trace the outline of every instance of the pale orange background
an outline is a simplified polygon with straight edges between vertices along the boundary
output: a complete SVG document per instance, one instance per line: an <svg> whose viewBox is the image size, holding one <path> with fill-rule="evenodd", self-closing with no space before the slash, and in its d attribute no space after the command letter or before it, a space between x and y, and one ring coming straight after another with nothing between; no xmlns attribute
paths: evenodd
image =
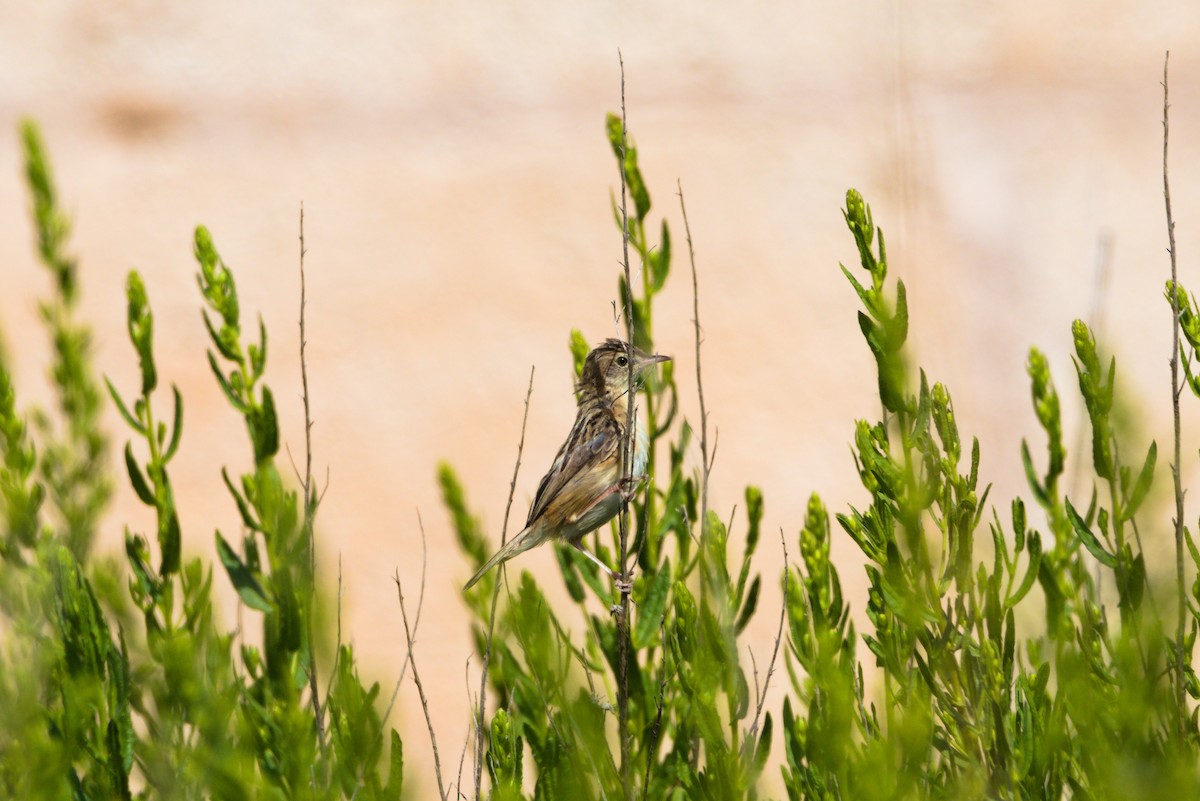
<svg viewBox="0 0 1200 801"><path fill-rule="evenodd" d="M682 179L697 245L708 408L720 441L712 504L727 514L748 481L764 488L767 532L757 564L769 578L759 617L744 641L764 666L777 620L780 527L793 549L809 492L820 491L833 512L862 500L848 446L855 418L878 414L872 363L854 320L858 302L836 266L857 256L839 213L847 186L861 189L887 232L893 272L909 285L913 349L931 377L951 387L962 432L982 439L984 476L1002 513L1022 486L1019 435L1041 452L1023 365L1031 343L1047 351L1064 401L1069 447L1076 451L1079 405L1069 358L1071 319L1096 319L1118 355L1123 392L1148 415L1127 456L1137 460L1152 435L1167 449L1169 318L1160 294L1168 268L1161 180L1162 54L1172 49L1172 176L1183 280L1200 287L1191 253L1200 252L1200 5L1193 3L764 3L451 3L9 3L0 8L0 316L24 407L47 403L47 346L35 309L50 284L34 258L15 126L27 114L41 123L75 229L71 248L82 257L83 315L95 324L97 364L126 392L134 388L136 364L124 333L124 274L141 269L154 305L160 374L188 398L184 444L173 466L188 551L212 557L212 528L238 534L237 514L218 477L221 464L242 471L250 458L243 427L221 397L208 369L189 239L195 223L207 224L236 276L247 323L260 310L272 335L269 376L291 452L303 452L297 341L297 214L306 206L314 462L331 480L320 515L320 570L331 592L342 564L345 638L355 644L365 671L391 689L403 650L392 575L397 570L414 596L420 572L419 509L429 537L429 579L417 656L432 693L440 747L456 765L477 676L458 588L470 572L454 543L433 476L439 459L455 465L492 536L498 538L531 364L538 368L514 515L518 520L573 417L566 335L576 325L593 341L611 335L619 244L608 206L617 173L603 133L604 114L619 105L618 47L624 55L630 124L653 199L676 233L676 270L657 306L658 349L677 358L685 417L696 423L690 284L685 275L675 181ZM414 689L406 682L397 709L412 780L429 792L431 759ZM99 548L116 553L125 522L145 531L152 520L121 485ZM834 551L847 586L862 584L859 554L836 529ZM520 566L552 581L553 555L546 548L522 556ZM1150 526L1147 549L1169 554L1169 542ZM1186 476L1195 478L1195 436L1184 447ZM785 679L778 675L767 708L779 710ZM126 436L111 410L115 455ZM1185 396L1185 419L1200 408Z"/></svg>

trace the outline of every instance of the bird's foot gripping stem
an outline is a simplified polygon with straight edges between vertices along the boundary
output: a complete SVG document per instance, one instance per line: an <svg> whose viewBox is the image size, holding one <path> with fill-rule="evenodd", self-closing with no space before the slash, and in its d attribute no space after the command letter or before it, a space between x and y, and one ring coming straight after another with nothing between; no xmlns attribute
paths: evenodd
<svg viewBox="0 0 1200 801"><path fill-rule="evenodd" d="M615 571L611 573L615 586L622 595L628 595L632 592L633 582L632 574L627 579L623 578L621 574Z"/></svg>
<svg viewBox="0 0 1200 801"><path fill-rule="evenodd" d="M646 476L628 476L620 479L617 486L618 491L625 502L632 500L641 486L646 480Z"/></svg>

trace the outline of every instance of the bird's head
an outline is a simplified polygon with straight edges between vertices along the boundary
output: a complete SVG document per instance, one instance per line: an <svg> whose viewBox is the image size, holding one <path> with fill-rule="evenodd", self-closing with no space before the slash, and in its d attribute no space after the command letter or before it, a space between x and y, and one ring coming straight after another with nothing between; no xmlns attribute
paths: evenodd
<svg viewBox="0 0 1200 801"><path fill-rule="evenodd" d="M577 388L582 397L606 397L611 400L625 396L629 389L631 359L634 381L644 371L661 362L668 361L671 357L655 354L647 354L623 341L610 338L590 352L586 359Z"/></svg>

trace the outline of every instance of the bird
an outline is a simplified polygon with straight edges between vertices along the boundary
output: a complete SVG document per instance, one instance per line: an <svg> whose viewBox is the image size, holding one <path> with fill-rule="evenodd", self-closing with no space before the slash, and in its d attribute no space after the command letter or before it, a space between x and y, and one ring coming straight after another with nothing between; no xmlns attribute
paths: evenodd
<svg viewBox="0 0 1200 801"><path fill-rule="evenodd" d="M582 546L582 538L613 518L634 494L638 483L646 477L648 439L634 414L634 446L632 471L623 470L622 452L625 448L629 398L634 394L640 374L671 357L655 354L648 354L622 340L610 338L588 353L576 388L578 411L571 431L539 485L523 529L492 555L462 588L467 591L492 568L548 540L563 540L585 555L616 581L619 590L628 592L628 582Z"/></svg>

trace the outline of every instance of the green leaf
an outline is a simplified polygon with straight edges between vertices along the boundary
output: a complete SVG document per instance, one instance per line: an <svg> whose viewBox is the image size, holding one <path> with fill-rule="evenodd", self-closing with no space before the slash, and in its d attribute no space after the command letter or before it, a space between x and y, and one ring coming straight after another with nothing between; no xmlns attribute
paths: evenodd
<svg viewBox="0 0 1200 801"><path fill-rule="evenodd" d="M750 688L744 671L738 663L731 651L727 651L721 661L727 661L732 675L732 687L726 683L726 691L730 694L729 705L730 713L734 719L740 720L745 718L749 708L750 696Z"/></svg>
<svg viewBox="0 0 1200 801"><path fill-rule="evenodd" d="M292 580L291 574L284 571L277 571L270 576L272 583L272 599L275 604L274 621L278 624L271 632L272 636L266 639L264 650L268 669L273 665L282 665L291 659L291 655L299 651L302 635L302 628L300 608L302 601ZM294 667L291 677L294 687L297 691L305 685L305 676L297 661L292 663Z"/></svg>
<svg viewBox="0 0 1200 801"><path fill-rule="evenodd" d="M611 112L606 115L606 125L605 123L606 134L614 154L620 159L624 143L623 122L621 116Z"/></svg>
<svg viewBox="0 0 1200 801"><path fill-rule="evenodd" d="M249 505L243 496L234 486L229 476L227 469L222 467L222 476L223 480L234 499L243 522L248 528L254 531L263 531L261 523L255 519L254 515Z"/></svg>
<svg viewBox="0 0 1200 801"><path fill-rule="evenodd" d="M897 280L897 299L895 313L888 325L888 334L890 349L897 352L907 339L909 324L907 297L905 285L902 280Z"/></svg>
<svg viewBox="0 0 1200 801"><path fill-rule="evenodd" d="M267 347L268 339L265 324L260 313L259 317L260 331L260 340L257 347L251 345L248 350L251 364L252 374L255 378L261 377L265 369L265 365L267 358Z"/></svg>
<svg viewBox="0 0 1200 801"><path fill-rule="evenodd" d="M772 738L773 722L769 710L765 716L762 730L755 749L753 778L761 775L769 756Z"/></svg>
<svg viewBox="0 0 1200 801"><path fill-rule="evenodd" d="M671 582L671 565L667 557L657 571L649 591L638 608L638 616L632 635L632 641L636 650L649 646L661 625L669 594Z"/></svg>
<svg viewBox="0 0 1200 801"><path fill-rule="evenodd" d="M211 369L228 401L238 412L244 415L248 413L249 409L234 390L228 380L223 373L217 362L215 355L209 350L208 358Z"/></svg>
<svg viewBox="0 0 1200 801"><path fill-rule="evenodd" d="M761 575L757 575L754 579L750 586L747 597L737 621L735 625L735 633L740 635L752 617L756 609L761 588Z"/></svg>
<svg viewBox="0 0 1200 801"><path fill-rule="evenodd" d="M108 755L107 764L110 780L118 798L124 801L131 801L127 772L122 768L122 745L117 723L111 719L107 725L105 741Z"/></svg>
<svg viewBox="0 0 1200 801"><path fill-rule="evenodd" d="M158 590L158 582L148 564L148 546L144 538L134 535L126 526L125 533L125 546L126 554L134 574L134 580L130 581L131 593L136 587L148 597L155 598Z"/></svg>
<svg viewBox="0 0 1200 801"><path fill-rule="evenodd" d="M129 774L133 761L135 736L132 724L130 702L130 669L123 629L118 628L118 637L120 648L114 646L109 648L108 657L108 666L112 699L111 719L116 725L119 743L120 763L125 774Z"/></svg>
<svg viewBox="0 0 1200 801"><path fill-rule="evenodd" d="M272 393L268 387L264 386L262 392L262 406L246 417L250 425L254 448L256 463L261 464L273 457L278 450L279 445L277 421Z"/></svg>
<svg viewBox="0 0 1200 801"><path fill-rule="evenodd" d="M146 433L146 427L132 415L123 401L109 378L106 375L104 379L110 395L118 411L127 424L137 432L144 436Z"/></svg>
<svg viewBox="0 0 1200 801"><path fill-rule="evenodd" d="M1036 754L1035 747L1035 725L1030 704L1022 698L1018 703L1016 727L1020 743L1018 751L1017 778L1022 779L1027 776Z"/></svg>
<svg viewBox="0 0 1200 801"><path fill-rule="evenodd" d="M862 525L863 515L852 507L850 507L854 515L847 515L843 513L836 513L835 518L844 530L859 547L867 557L873 561L880 561L883 557L881 547L875 540L870 531Z"/></svg>
<svg viewBox="0 0 1200 801"><path fill-rule="evenodd" d="M582 603L585 598L584 588L578 573L575 569L575 564L569 556L568 551L574 551L574 548L555 548L554 552L565 584L569 594L575 603Z"/></svg>
<svg viewBox="0 0 1200 801"><path fill-rule="evenodd" d="M1031 589L1039 572L1041 563L1041 541L1040 536L1035 530L1029 533L1028 549L1029 565L1021 584L1014 593L1007 598L1005 605L1011 609L1019 603Z"/></svg>
<svg viewBox="0 0 1200 801"><path fill-rule="evenodd" d="M156 506L157 502L154 492L150 488L138 465L132 452L131 443L127 443L124 453L125 462L132 487L139 498L148 506Z"/></svg>
<svg viewBox="0 0 1200 801"><path fill-rule="evenodd" d="M173 497L169 496L169 502L160 509L159 542L161 554L160 575L165 577L179 570L181 555L181 532L177 513L174 504Z"/></svg>
<svg viewBox="0 0 1200 801"><path fill-rule="evenodd" d="M664 218L661 227L661 244L659 249L650 253L647 259L650 279L650 289L652 294L659 292L665 283L670 270L671 244L668 224Z"/></svg>
<svg viewBox="0 0 1200 801"><path fill-rule="evenodd" d="M863 304L869 308L873 305L874 299L871 291L865 288L844 265L838 264L841 270L856 292Z"/></svg>
<svg viewBox="0 0 1200 801"><path fill-rule="evenodd" d="M162 460L164 464L170 461L176 452L180 442L183 424L183 407L181 394L177 386L172 384L173 395L174 399L174 409L172 433L170 442L162 456Z"/></svg>
<svg viewBox="0 0 1200 801"><path fill-rule="evenodd" d="M887 274L887 261L885 237L883 229L875 227L874 232L878 237L878 251L879 255L877 259L872 255L872 259L874 266L872 273L874 280L881 286ZM868 225L874 226L869 207L867 205L867 211Z"/></svg>
<svg viewBox="0 0 1200 801"><path fill-rule="evenodd" d="M1107 551L1075 509L1068 498L1065 502L1068 517L1076 533L1087 550L1102 564L1110 568L1115 568L1118 564L1115 556Z"/></svg>
<svg viewBox="0 0 1200 801"><path fill-rule="evenodd" d="M748 527L746 549L745 553L747 558L754 552L759 538L764 505L762 491L758 486L748 485L745 490L746 511L748 520Z"/></svg>
<svg viewBox="0 0 1200 801"><path fill-rule="evenodd" d="M216 544L219 558L226 569L232 584L243 602L249 607L265 612L273 612L273 607L259 582L225 540L219 531L216 531Z"/></svg>
<svg viewBox="0 0 1200 801"><path fill-rule="evenodd" d="M1024 545L1026 534L1026 512L1024 502L1020 497L1013 499L1011 506L1011 510L1012 524L1015 537L1015 552L1019 552L1024 549ZM999 520L997 515L997 525L999 525Z"/></svg>
<svg viewBox="0 0 1200 801"><path fill-rule="evenodd" d="M872 318L867 312L861 311L857 311L857 318L860 329L872 353L878 360L883 354L883 348L880 342L879 330Z"/></svg>
<svg viewBox="0 0 1200 801"><path fill-rule="evenodd" d="M636 147L626 139L625 177L627 188L634 205L636 219L640 224L644 221L651 207L651 201L642 175L639 168Z"/></svg>
<svg viewBox="0 0 1200 801"><path fill-rule="evenodd" d="M1039 505L1046 509L1050 508L1051 503L1046 491L1041 485L1035 471L1027 441L1022 438L1021 451L1021 455L1026 475L1027 481Z"/></svg>
<svg viewBox="0 0 1200 801"><path fill-rule="evenodd" d="M127 296L128 300L127 325L130 339L138 355L142 380L142 395L149 395L157 385L157 373L152 352L153 332L153 319L144 285L140 276L136 271L130 271L127 281Z"/></svg>
<svg viewBox="0 0 1200 801"><path fill-rule="evenodd" d="M242 358L236 346L236 339L221 335L212 324L211 320L206 312L202 310L202 318L211 340L220 353L227 359L240 364L242 362Z"/></svg>
<svg viewBox="0 0 1200 801"><path fill-rule="evenodd" d="M938 607L931 608L896 586L889 578L883 578L880 583L880 592L886 605L896 616L910 625L915 625L919 622L932 625L939 625ZM893 555L897 553L895 549L889 548Z"/></svg>
<svg viewBox="0 0 1200 801"><path fill-rule="evenodd" d="M1131 493L1122 512L1122 519L1131 520L1144 500L1151 486L1156 462L1156 443L1152 441L1142 468L1135 483Z"/></svg>
<svg viewBox="0 0 1200 801"><path fill-rule="evenodd" d="M569 348L573 358L574 374L576 379L580 378L589 350L589 346L587 341L581 331L574 327L569 334Z"/></svg>
<svg viewBox="0 0 1200 801"><path fill-rule="evenodd" d="M742 605L747 582L751 565L750 554L744 554L737 582L732 597L732 606L737 607Z"/></svg>
<svg viewBox="0 0 1200 801"><path fill-rule="evenodd" d="M385 801L400 801L403 782L403 750L401 738L393 727L391 734L390 766L386 785L382 791L381 798Z"/></svg>
<svg viewBox="0 0 1200 801"><path fill-rule="evenodd" d="M1146 581L1146 572L1143 554L1138 554L1132 561L1131 570L1118 572L1118 589L1120 597L1119 607L1124 610L1134 611L1140 607L1144 592Z"/></svg>
<svg viewBox="0 0 1200 801"><path fill-rule="evenodd" d="M1198 549L1188 527L1184 526L1183 531L1185 536L1185 540L1189 551L1195 565L1200 569L1200 549Z"/></svg>

